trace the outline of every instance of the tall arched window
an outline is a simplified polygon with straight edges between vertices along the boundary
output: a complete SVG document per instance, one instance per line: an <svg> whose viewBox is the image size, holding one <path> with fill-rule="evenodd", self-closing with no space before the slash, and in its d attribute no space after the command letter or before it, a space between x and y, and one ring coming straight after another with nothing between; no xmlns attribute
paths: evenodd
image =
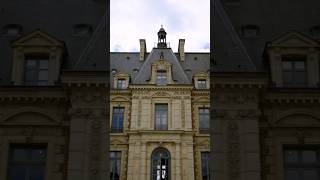
<svg viewBox="0 0 320 180"><path fill-rule="evenodd" d="M154 180L170 180L170 155L169 151L164 148L158 148L153 151L151 159L151 179Z"/></svg>

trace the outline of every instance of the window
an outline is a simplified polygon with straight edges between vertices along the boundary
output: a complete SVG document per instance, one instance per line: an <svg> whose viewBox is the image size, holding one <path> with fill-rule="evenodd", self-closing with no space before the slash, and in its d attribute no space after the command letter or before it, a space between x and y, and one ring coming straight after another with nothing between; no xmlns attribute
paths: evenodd
<svg viewBox="0 0 320 180"><path fill-rule="evenodd" d="M8 180L44 180L45 174L45 166L47 153L45 145L41 145L35 144L36 145L15 144L11 144L10 147L10 151L8 169Z"/></svg>
<svg viewBox="0 0 320 180"><path fill-rule="evenodd" d="M285 146L284 149L284 174L285 180L319 180L320 178L320 146L310 146L306 145L304 146Z"/></svg>
<svg viewBox="0 0 320 180"><path fill-rule="evenodd" d="M156 104L155 107L155 129L158 130L167 130L168 128L168 105L166 104Z"/></svg>
<svg viewBox="0 0 320 180"><path fill-rule="evenodd" d="M113 110L113 115L111 128L111 132L114 133L121 133L123 130L124 113L124 107L114 107Z"/></svg>
<svg viewBox="0 0 320 180"><path fill-rule="evenodd" d="M169 180L170 176L170 171L169 173L170 167L170 155L169 151L163 148L159 148L155 150L154 150L152 154L151 161L151 175L152 175L151 179L154 180Z"/></svg>
<svg viewBox="0 0 320 180"><path fill-rule="evenodd" d="M288 55L286 56L282 56L282 69L283 85L287 87L302 87L307 85L307 81L306 64L306 56L298 55Z"/></svg>
<svg viewBox="0 0 320 180"><path fill-rule="evenodd" d="M198 82L198 89L206 89L207 88L206 81L205 79L199 79Z"/></svg>
<svg viewBox="0 0 320 180"><path fill-rule="evenodd" d="M110 180L119 180L120 178L121 161L121 152L117 151L111 151L110 154Z"/></svg>
<svg viewBox="0 0 320 180"><path fill-rule="evenodd" d="M208 133L210 125L209 121L210 119L209 108L199 108L199 127L200 133Z"/></svg>
<svg viewBox="0 0 320 180"><path fill-rule="evenodd" d="M117 82L117 88L120 89L125 89L126 87L126 80L124 79L118 79Z"/></svg>
<svg viewBox="0 0 320 180"><path fill-rule="evenodd" d="M158 70L157 73L157 85L166 85L167 83L167 74L165 70Z"/></svg>
<svg viewBox="0 0 320 180"><path fill-rule="evenodd" d="M41 56L36 55L38 56L26 56L25 61L25 85L38 85L43 86L48 85L48 71L49 57L45 55L39 55Z"/></svg>
<svg viewBox="0 0 320 180"><path fill-rule="evenodd" d="M17 36L21 34L22 30L22 26L17 24L10 24L6 25L3 29L3 35L8 36Z"/></svg>
<svg viewBox="0 0 320 180"><path fill-rule="evenodd" d="M209 166L210 158L210 152L201 152L201 162L202 176L202 180L210 180L210 164Z"/></svg>
<svg viewBox="0 0 320 180"><path fill-rule="evenodd" d="M258 26L254 25L245 25L241 27L241 33L243 37L256 37L260 35L260 28Z"/></svg>
<svg viewBox="0 0 320 180"><path fill-rule="evenodd" d="M78 24L74 26L73 29L73 34L76 36L87 36L92 34L92 26L88 24Z"/></svg>

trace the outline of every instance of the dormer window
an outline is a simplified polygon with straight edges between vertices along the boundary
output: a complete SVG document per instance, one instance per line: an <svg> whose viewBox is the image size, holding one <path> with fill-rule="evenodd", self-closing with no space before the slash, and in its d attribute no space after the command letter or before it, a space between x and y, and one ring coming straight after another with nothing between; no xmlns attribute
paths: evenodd
<svg viewBox="0 0 320 180"><path fill-rule="evenodd" d="M207 89L206 80L207 79L199 79L197 83L198 83L198 89Z"/></svg>
<svg viewBox="0 0 320 180"><path fill-rule="evenodd" d="M241 32L242 36L245 37L255 37L259 36L260 32L260 28L258 26L254 25L244 25L243 27L242 25Z"/></svg>
<svg viewBox="0 0 320 180"><path fill-rule="evenodd" d="M48 85L48 69L49 59L48 55L29 55L25 57L25 70L24 74L25 80L25 85L31 86L35 85L44 86Z"/></svg>
<svg viewBox="0 0 320 180"><path fill-rule="evenodd" d="M22 30L22 26L17 24L8 24L10 25L6 25L3 29L3 34L6 36L16 36L20 35Z"/></svg>
<svg viewBox="0 0 320 180"><path fill-rule="evenodd" d="M306 56L300 55L283 55L282 58L282 69L283 85L286 87L303 87L307 85L307 81L306 62Z"/></svg>
<svg viewBox="0 0 320 180"><path fill-rule="evenodd" d="M126 80L122 78L121 78L117 80L117 89L125 89L126 87Z"/></svg>
<svg viewBox="0 0 320 180"><path fill-rule="evenodd" d="M157 85L166 85L167 83L167 71L163 70L158 70L157 73Z"/></svg>

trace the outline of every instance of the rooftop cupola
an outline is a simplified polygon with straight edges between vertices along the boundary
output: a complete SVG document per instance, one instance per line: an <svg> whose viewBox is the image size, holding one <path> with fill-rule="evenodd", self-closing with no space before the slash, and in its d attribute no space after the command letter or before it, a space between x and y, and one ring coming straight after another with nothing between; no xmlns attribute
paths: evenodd
<svg viewBox="0 0 320 180"><path fill-rule="evenodd" d="M157 32L158 36L158 42L157 47L160 48L167 48L166 37L167 34L162 25L161 26L161 27L158 33Z"/></svg>

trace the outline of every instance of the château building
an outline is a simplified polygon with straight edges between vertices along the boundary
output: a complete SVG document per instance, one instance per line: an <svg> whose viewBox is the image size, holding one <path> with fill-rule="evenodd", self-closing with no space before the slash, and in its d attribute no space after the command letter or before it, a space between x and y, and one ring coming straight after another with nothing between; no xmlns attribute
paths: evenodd
<svg viewBox="0 0 320 180"><path fill-rule="evenodd" d="M210 68L210 53L190 53L184 51L185 40L180 38L177 53L173 52L166 41L166 32L162 26L158 33L158 41L157 46L147 53L146 39L140 39L140 52L112 52L110 66L112 74L111 78L110 107L111 116L110 125L111 129L110 136L111 180L124 179L133 180L137 179L144 180L172 179L176 180L183 179L204 179L209 180L209 154L210 150L209 119L210 98L209 94L210 82L209 76Z"/></svg>

